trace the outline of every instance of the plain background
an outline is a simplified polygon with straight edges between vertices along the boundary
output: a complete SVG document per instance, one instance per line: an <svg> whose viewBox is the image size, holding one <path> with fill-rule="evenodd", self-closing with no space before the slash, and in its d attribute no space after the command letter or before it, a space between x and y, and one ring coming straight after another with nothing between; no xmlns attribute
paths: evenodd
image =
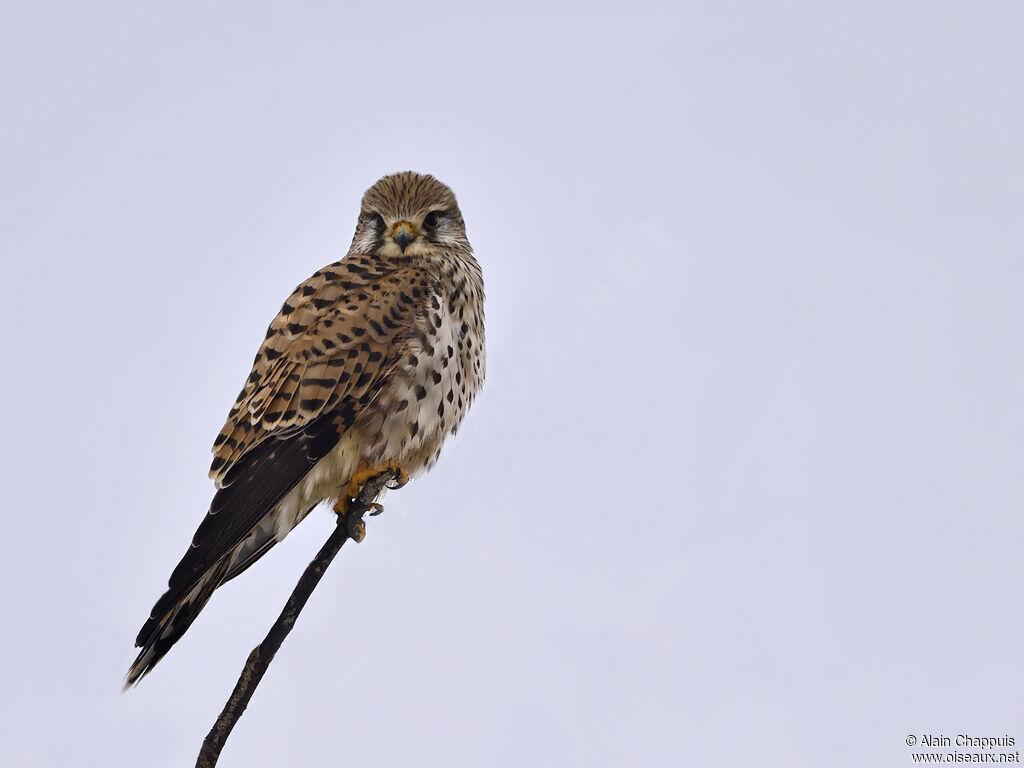
<svg viewBox="0 0 1024 768"><path fill-rule="evenodd" d="M334 522L322 509L251 571L219 592L185 638L137 690L119 693L135 635L207 507L209 449L272 317L294 285L347 250L362 192L385 172L431 171L457 191L488 286L489 377L483 393L433 473L390 497L362 545L346 547L322 582L228 744L220 765L475 766L910 766L907 734L1024 737L1024 491L1021 486L1024 364L1024 12L1019 2L522 5L513 12L435 4L121 3L6 3L0 13L0 241L3 268L2 599L3 765L190 765L240 669Z"/></svg>

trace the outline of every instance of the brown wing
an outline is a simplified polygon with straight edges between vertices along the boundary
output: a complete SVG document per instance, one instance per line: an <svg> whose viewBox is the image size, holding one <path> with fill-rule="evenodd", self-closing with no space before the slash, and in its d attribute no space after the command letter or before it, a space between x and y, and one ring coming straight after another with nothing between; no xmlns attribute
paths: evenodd
<svg viewBox="0 0 1024 768"><path fill-rule="evenodd" d="M301 430L348 398L358 401L369 392L404 351L404 339L415 333L414 316L425 308L433 291L433 278L423 269L404 268L389 272L378 271L369 259L335 262L297 287L268 329L267 336L255 358L252 371L215 442L210 477L223 487L240 457L270 437Z"/></svg>
<svg viewBox="0 0 1024 768"><path fill-rule="evenodd" d="M214 445L215 458L210 473L220 487L188 551L172 575L169 586L187 591L212 564L246 539L276 504L331 450L362 409L381 390L391 370L406 352L409 340L420 334L418 317L428 311L437 291L434 279L426 270L407 267L389 271L365 258L342 260L320 271L296 288L272 323L248 379Z"/></svg>
<svg viewBox="0 0 1024 768"><path fill-rule="evenodd" d="M388 270L366 259L347 258L320 271L296 288L271 324L248 379L214 445L215 456L210 474L220 487L188 550L170 577L168 591L159 599L136 641L141 651L129 675L129 684L149 670L183 634L219 584L243 570L277 541L268 517L278 502L330 451L386 381L391 370L407 351L409 341L421 335L419 319L438 301L436 280L425 270L408 267Z"/></svg>

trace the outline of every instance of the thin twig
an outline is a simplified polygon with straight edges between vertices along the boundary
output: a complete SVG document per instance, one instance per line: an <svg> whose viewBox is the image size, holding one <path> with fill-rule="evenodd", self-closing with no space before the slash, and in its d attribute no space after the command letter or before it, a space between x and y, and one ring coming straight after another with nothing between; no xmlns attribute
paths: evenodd
<svg viewBox="0 0 1024 768"><path fill-rule="evenodd" d="M278 618L262 642L250 653L232 693L209 733L205 738L195 768L213 768L230 733L241 716L279 648L293 627L298 616L329 565L348 538L352 538L363 517L371 508L374 501L389 481L397 477L389 471L373 477L366 482L344 517L339 516L337 526L311 563L307 566Z"/></svg>

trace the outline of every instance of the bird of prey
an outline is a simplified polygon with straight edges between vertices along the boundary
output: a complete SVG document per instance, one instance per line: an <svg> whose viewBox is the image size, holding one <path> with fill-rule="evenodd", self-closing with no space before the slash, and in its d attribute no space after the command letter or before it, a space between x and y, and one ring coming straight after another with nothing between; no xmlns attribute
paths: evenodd
<svg viewBox="0 0 1024 768"><path fill-rule="evenodd" d="M345 257L316 272L292 292L269 327L250 374L216 440L210 474L218 489L185 555L170 576L168 589L155 605L135 641L141 650L126 677L128 687L149 672L191 625L217 587L241 573L287 535L316 505L328 500L343 515L367 478L392 470L405 482L435 464L446 436L455 433L486 375L482 272L466 236L464 221L451 190L430 175L406 172L383 177L365 193L351 247Z"/></svg>

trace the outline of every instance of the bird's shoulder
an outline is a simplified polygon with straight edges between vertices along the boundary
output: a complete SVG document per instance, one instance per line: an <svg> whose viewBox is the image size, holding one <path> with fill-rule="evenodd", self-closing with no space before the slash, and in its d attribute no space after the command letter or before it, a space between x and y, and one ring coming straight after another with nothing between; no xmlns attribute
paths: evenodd
<svg viewBox="0 0 1024 768"><path fill-rule="evenodd" d="M437 278L424 265L394 265L367 257L350 256L322 268L296 287L270 325L253 363L252 369L213 445L214 458L209 475L219 483L240 456L269 437L300 429L347 398L357 400L365 396L395 364L419 330L417 320L438 303Z"/></svg>

